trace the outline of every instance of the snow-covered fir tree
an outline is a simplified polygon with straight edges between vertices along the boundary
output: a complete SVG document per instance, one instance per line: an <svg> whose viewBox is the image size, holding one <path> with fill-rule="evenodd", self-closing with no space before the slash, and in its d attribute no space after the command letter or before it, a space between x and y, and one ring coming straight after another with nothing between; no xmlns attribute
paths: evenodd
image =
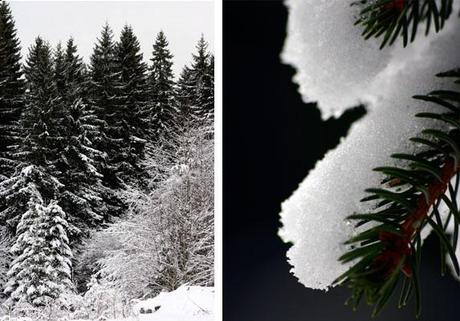
<svg viewBox="0 0 460 321"><path fill-rule="evenodd" d="M27 211L29 200L41 197L48 199L56 199L62 186L53 176L49 175L43 167L33 165L29 165L17 170L19 171L10 178L0 183L0 225L3 226L10 237L14 237L16 232L16 227L20 220L23 213Z"/></svg>
<svg viewBox="0 0 460 321"><path fill-rule="evenodd" d="M182 70L176 86L176 98L178 103L181 122L197 122L201 124L211 124L214 118L214 56L208 50L208 44L202 35L196 46L196 53L192 55L192 62L190 66L184 66Z"/></svg>
<svg viewBox="0 0 460 321"><path fill-rule="evenodd" d="M100 38L98 38L91 56L90 70L89 98L91 107L100 122L99 126L100 134L99 139L95 141L97 148L106 154L105 161L100 164L100 169L103 174L104 183L111 188L118 188L122 184L117 175L117 165L114 160L122 142L119 138L119 134L117 129L118 123L119 94L118 93L120 88L115 60L115 44L113 38L113 32L107 23L103 28Z"/></svg>
<svg viewBox="0 0 460 321"><path fill-rule="evenodd" d="M65 90L62 95L65 103L70 105L74 103L78 100L83 100L86 104L87 97L88 77L86 67L82 58L78 54L78 49L72 37L66 42L66 49L64 55L64 62L65 68L64 72Z"/></svg>
<svg viewBox="0 0 460 321"><path fill-rule="evenodd" d="M214 58L208 50L208 44L202 35L196 46L197 52L192 57L193 61L191 67L191 79L193 83L192 100L191 108L193 116L200 122L212 122L214 118Z"/></svg>
<svg viewBox="0 0 460 321"><path fill-rule="evenodd" d="M68 225L63 211L55 202L45 205L41 197L37 196L29 201L29 209L23 214L20 222L17 227L17 238L10 251L15 257L7 274L9 279L4 291L13 302L26 302L36 306L43 306L57 299L64 293L72 289L71 276L71 264L72 253L69 246L69 240L67 236Z"/></svg>
<svg viewBox="0 0 460 321"><path fill-rule="evenodd" d="M15 24L8 3L4 1L0 1L0 180L4 179L14 171L15 164L14 159L10 153L13 145L17 145L18 141L18 121L24 105L24 81L22 77L20 47L19 40L16 34Z"/></svg>
<svg viewBox="0 0 460 321"><path fill-rule="evenodd" d="M192 105L194 89L194 83L192 77L192 71L189 66L185 65L183 68L177 81L176 88L176 99L178 104L180 121L182 123L186 123L192 121L192 112L190 106Z"/></svg>
<svg viewBox="0 0 460 321"><path fill-rule="evenodd" d="M169 44L163 31L159 31L153 46L153 51L151 59L152 63L148 80L149 94L148 108L150 121L149 128L153 139L163 135L166 136L175 130L177 118L177 104L175 96L175 86L174 77L172 69L173 62L172 61L173 56L168 47Z"/></svg>
<svg viewBox="0 0 460 321"><path fill-rule="evenodd" d="M71 234L72 238L86 235L90 228L94 228L107 219L109 215L108 205L103 202L104 198L112 194L112 192L102 184L102 174L98 173L96 159L101 157L101 152L92 147L92 142L88 139L90 131L96 130L95 126L91 124L93 116L88 110L88 107L80 100L76 100L74 103L66 108L65 131L63 134L66 143L60 153L59 172L58 179L64 186L59 197L59 203L65 210L68 213L69 221L73 226L77 227L77 235Z"/></svg>
<svg viewBox="0 0 460 321"><path fill-rule="evenodd" d="M214 119L214 99L215 77L215 67L214 69L215 59L214 54L211 53L209 58L208 75L208 79L210 86L209 90L207 92L207 96L204 97L205 105L209 109L205 112L207 113L206 119L207 119L212 122Z"/></svg>
<svg viewBox="0 0 460 321"><path fill-rule="evenodd" d="M6 284L8 280L7 274L9 265L11 258L9 251L11 247L11 238L8 232L4 226L0 225L0 301L4 300L6 296L3 292Z"/></svg>
<svg viewBox="0 0 460 321"><path fill-rule="evenodd" d="M142 61L139 43L130 26L124 26L119 43L114 43L113 34L109 26L105 25L92 54L90 68L91 82L90 97L92 107L101 122L101 138L98 142L98 148L107 154L107 158L102 170L105 184L113 188L123 187L127 183L136 183L139 179L135 176L143 174L140 165L144 152L145 138L147 133L146 90L146 66Z"/></svg>
<svg viewBox="0 0 460 321"><path fill-rule="evenodd" d="M62 172L60 167L62 152L64 148L65 118L64 109L56 87L54 61L50 45L38 36L29 51L24 69L27 82L27 92L26 97L27 101L24 112L21 118L21 143L16 154L21 163L11 181L28 181L28 176L33 174L35 178L42 179L46 182L51 181L56 182L52 184L38 182L40 194L46 199L56 199L64 186L59 180L59 176ZM20 199L23 205L19 206L15 198L8 197L6 201L7 213L11 211L16 214L8 217L13 229L18 222L18 209L22 209L26 200ZM5 193L10 194L16 189L9 191L7 184ZM34 171L21 169L25 166L29 170L33 164ZM73 233L78 234L75 228Z"/></svg>
<svg viewBox="0 0 460 321"><path fill-rule="evenodd" d="M37 165L50 166L55 166L56 156L56 152L61 146L62 141L60 138L63 131L63 112L56 86L54 70L54 63L50 45L38 36L31 47L24 68L27 81L27 102L23 116L21 119L21 128L22 142L19 150L22 161Z"/></svg>
<svg viewBox="0 0 460 321"><path fill-rule="evenodd" d="M120 104L121 108L119 114L124 116L124 120L126 128L131 134L141 138L145 137L148 124L145 113L147 80L146 75L147 67L143 60L143 55L141 51L139 42L131 26L125 25L121 32L120 39L115 48L115 56L117 71L119 73L120 89Z"/></svg>
<svg viewBox="0 0 460 321"><path fill-rule="evenodd" d="M63 58L64 63L63 74L63 81L60 96L62 106L65 116L63 123L64 130L61 134L64 138L62 149L58 152L60 156L57 177L61 183L65 186L59 198L59 203L67 214L71 223L84 235L88 233L88 229L96 227L109 217L109 208L103 200L113 193L102 184L102 175L98 170L99 163L104 157L103 152L96 149L94 141L98 139L99 134L98 127L99 122L93 110L89 108L86 96L87 79L83 62L77 53L77 48L72 38L68 40Z"/></svg>
<svg viewBox="0 0 460 321"><path fill-rule="evenodd" d="M148 130L148 114L146 108L146 101L147 97L146 92L147 85L146 76L146 65L143 61L143 55L141 52L139 42L133 31L131 26L125 25L121 32L120 39L115 48L115 57L116 69L119 77L118 106L115 111L114 116L115 121L111 126L116 136L114 137L120 141L119 148L111 161L117 164L117 169L123 179L128 182L137 183L141 177L145 174L141 164L144 157L144 151Z"/></svg>
<svg viewBox="0 0 460 321"><path fill-rule="evenodd" d="M102 201L103 195L110 194L101 184L101 175L97 171L93 159L102 154L92 147L92 143L88 138L90 132L97 132L97 127L92 123L94 118L86 105L82 102L82 98L74 97L75 101L66 100L58 94L56 70L49 45L38 37L31 49L26 63L25 70L28 88L26 109L21 121L22 143L17 154L24 164L32 164L43 169L44 172L59 183L60 188L55 198L67 213L70 225L69 235L72 241L76 241L88 232L88 228L97 226L107 215L107 208ZM64 71L65 75L60 84L62 92L76 91L72 89L76 84L67 81L77 77L69 73L64 60ZM51 191L39 191L45 194L51 194ZM7 207L16 207L11 203L7 203ZM17 175L21 175L19 169Z"/></svg>
<svg viewBox="0 0 460 321"><path fill-rule="evenodd" d="M59 95L65 105L71 105L77 100L81 99L86 100L87 98L86 92L88 85L88 81L86 67L82 58L77 54L78 49L74 42L73 38L69 38L64 49L59 41L54 54L54 65L56 86Z"/></svg>
<svg viewBox="0 0 460 321"><path fill-rule="evenodd" d="M1 239L0 244L0 250L5 252L1 259L1 264L4 272L3 277L3 282L0 282L0 289L3 293L5 281L9 280L6 274L11 262L12 257L9 252L12 243L16 238L16 227L20 221L24 213L28 211L31 200L39 200L43 198L49 199L53 199L58 195L58 191L61 186L57 180L45 172L44 169L37 166L30 165L20 169L18 173L0 183L0 235ZM1 294L1 298L7 294Z"/></svg>
<svg viewBox="0 0 460 321"><path fill-rule="evenodd" d="M54 51L54 81L55 81L58 94L62 96L62 95L64 91L65 82L64 77L65 70L64 53L61 42L59 42L56 47Z"/></svg>

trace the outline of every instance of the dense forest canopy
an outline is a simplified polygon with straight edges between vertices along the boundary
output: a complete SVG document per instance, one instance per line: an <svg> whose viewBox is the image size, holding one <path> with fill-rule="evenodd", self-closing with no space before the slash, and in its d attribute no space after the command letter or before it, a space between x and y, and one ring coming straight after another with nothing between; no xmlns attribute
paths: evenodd
<svg viewBox="0 0 460 321"><path fill-rule="evenodd" d="M87 65L79 54L77 44L72 37L54 47L40 35L30 47L23 62L13 16L7 2L0 1L0 296L9 309L39 309L58 304L59 310L78 311L83 305L104 304L100 299L114 293L125 303L130 299L155 294L163 290L173 290L186 283L193 285L213 286L213 131L214 109L214 58L203 35L198 41L190 62L176 79L172 70L174 58L168 47L167 35L162 31L152 36L152 53L148 61L143 57L135 31L127 23L116 40L109 23L103 26ZM73 296L79 298L79 305L68 298Z"/></svg>

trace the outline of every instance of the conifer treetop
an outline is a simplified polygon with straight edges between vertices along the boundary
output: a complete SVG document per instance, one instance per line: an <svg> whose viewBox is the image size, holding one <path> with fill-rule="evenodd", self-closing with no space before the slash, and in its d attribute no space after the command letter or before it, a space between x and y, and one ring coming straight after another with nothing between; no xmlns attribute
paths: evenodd
<svg viewBox="0 0 460 321"><path fill-rule="evenodd" d="M150 70L148 88L149 94L148 111L151 122L149 132L151 132L153 140L158 140L162 135L166 136L175 130L178 112L176 107L177 103L176 98L174 77L172 69L173 62L172 61L173 56L168 47L169 44L163 31L160 31L157 35L156 39L153 45L153 49L151 61L152 63Z"/></svg>
<svg viewBox="0 0 460 321"><path fill-rule="evenodd" d="M24 80L20 77L22 76L21 65L20 44L11 11L7 2L5 1L0 1L0 74L4 74L0 77L7 77L7 81L5 82L0 81L1 91L3 97L6 94L17 96L17 90L21 91L24 86Z"/></svg>
<svg viewBox="0 0 460 321"><path fill-rule="evenodd" d="M16 160L10 155L18 141L18 133L19 129L18 122L24 106L24 97L25 85L21 68L21 62L20 45L11 11L7 2L0 0L0 180L4 179L12 174L16 165Z"/></svg>

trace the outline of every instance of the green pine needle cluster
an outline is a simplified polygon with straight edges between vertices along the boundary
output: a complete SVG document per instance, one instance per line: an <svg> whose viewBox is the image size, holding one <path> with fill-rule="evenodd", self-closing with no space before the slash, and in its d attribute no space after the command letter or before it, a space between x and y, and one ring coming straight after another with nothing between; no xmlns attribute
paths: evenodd
<svg viewBox="0 0 460 321"><path fill-rule="evenodd" d="M433 0L364 0L353 2L352 5L362 6L359 17L354 24L364 26L362 34L365 39L373 37L382 39L381 49L388 45L392 45L401 35L403 42L403 46L406 47L408 43L414 41L418 32L420 23L424 22L426 35L434 28L435 32L440 31L444 26L445 22L452 13L452 8L453 0L443 0L439 1Z"/></svg>
<svg viewBox="0 0 460 321"><path fill-rule="evenodd" d="M427 95L413 97L444 107L445 113L420 113L415 116L447 124L446 130L426 129L410 140L422 151L414 155L401 153L391 156L404 164L400 167L378 167L373 170L383 173L385 177L380 188L367 189L369 196L361 200L365 202L374 202L374 209L371 213L353 214L347 218L363 230L346 242L351 249L339 258L342 263L354 262L353 266L334 282L351 286L353 294L348 303L355 309L364 296L369 304L375 306L374 315L379 312L397 287L399 281L403 282L400 295L400 307L405 306L412 294L415 294L418 315L420 311L420 291L418 279L421 253L421 242L420 231L429 225L439 238L442 255L441 269L444 274L446 269L444 257L446 253L452 262L456 273L460 276L460 270L455 253L458 237L460 218L456 197L459 188L460 134L460 91L445 90L432 92ZM435 199L432 207L426 215L417 220L409 221L412 215L416 212L422 200L428 204L432 202L433 192L429 186L446 184L446 193ZM460 84L460 69L437 75L443 77L455 77L455 82ZM453 176L443 173L443 168L451 163ZM450 238L446 230L453 221L454 233ZM442 215L439 210L442 205L448 209L448 215ZM408 227L406 222L412 222ZM368 229L362 228L369 225Z"/></svg>

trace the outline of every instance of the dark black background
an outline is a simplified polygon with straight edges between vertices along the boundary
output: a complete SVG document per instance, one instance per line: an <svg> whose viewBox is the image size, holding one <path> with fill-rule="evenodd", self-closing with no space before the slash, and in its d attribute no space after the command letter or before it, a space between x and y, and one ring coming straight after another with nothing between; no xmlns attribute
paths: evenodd
<svg viewBox="0 0 460 321"><path fill-rule="evenodd" d="M305 288L290 274L285 255L288 248L277 236L280 203L294 190L318 159L339 142L339 138L347 133L350 124L365 112L362 108L351 111L338 120L321 121L319 112L314 105L304 105L291 80L294 71L291 67L281 64L279 57L285 35L287 11L280 1L224 1L224 184L223 188L224 200L224 321L278 321L303 320L307 321L370 320L370 310L363 306L357 313L342 305L349 293L347 289L334 289L327 292L317 291ZM460 313L460 285L449 276L439 277L438 241L431 236L426 242L422 269L423 321L441 321L458 320ZM398 311L394 302L390 303L376 320L415 320L413 306Z"/></svg>

